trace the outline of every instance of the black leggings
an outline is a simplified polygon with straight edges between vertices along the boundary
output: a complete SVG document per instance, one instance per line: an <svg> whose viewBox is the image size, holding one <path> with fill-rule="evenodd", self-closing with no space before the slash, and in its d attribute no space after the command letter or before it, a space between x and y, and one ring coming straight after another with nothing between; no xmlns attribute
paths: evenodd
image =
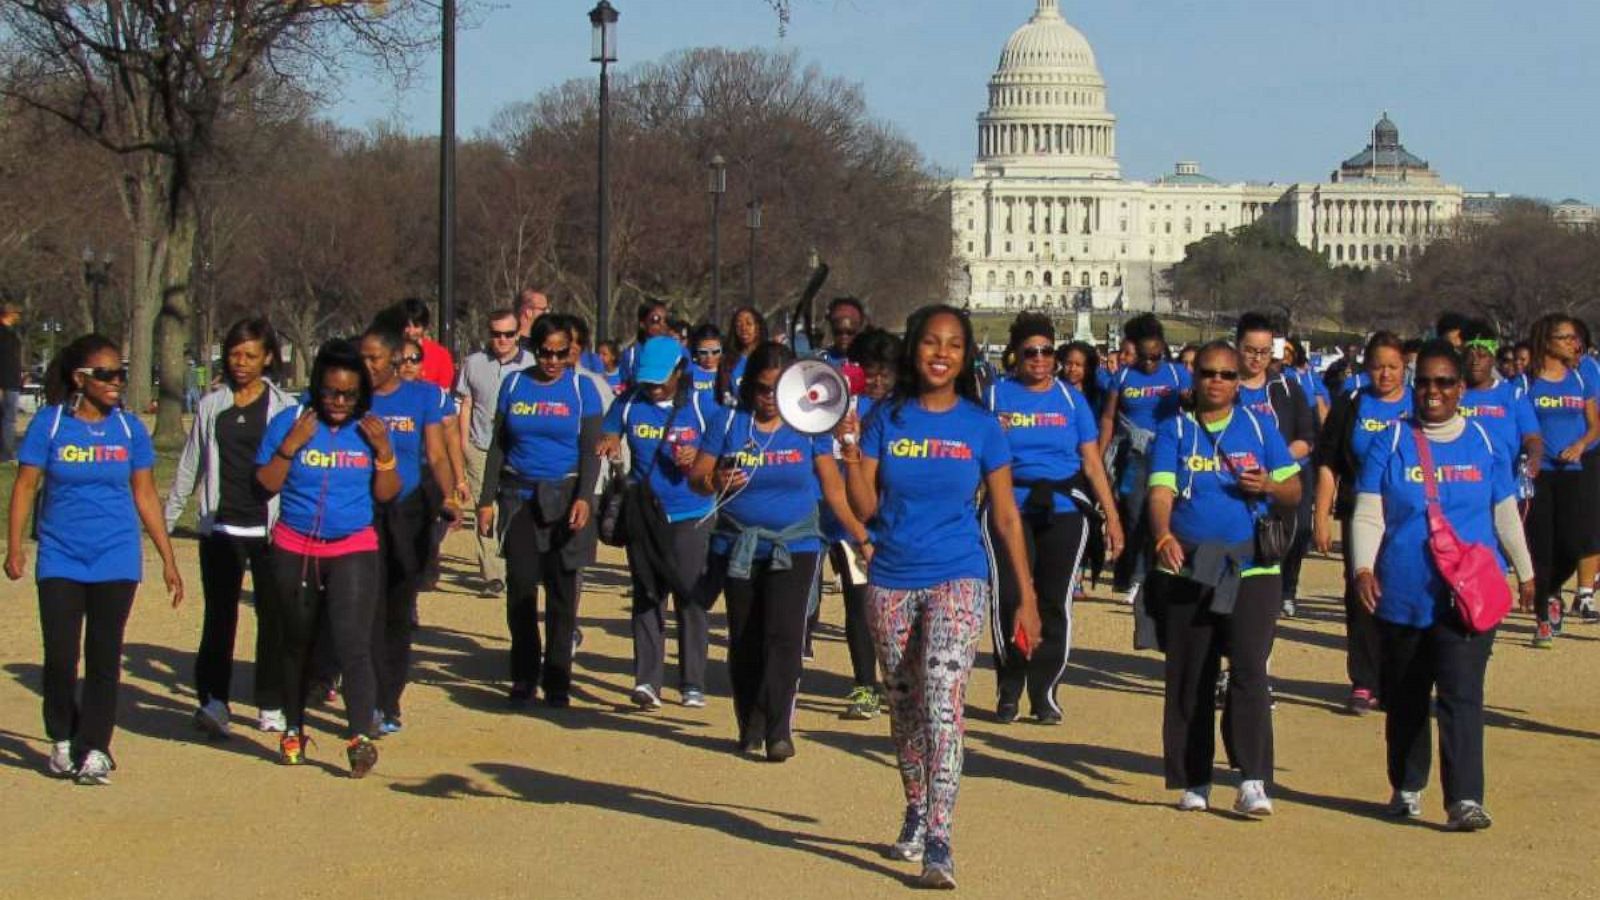
<svg viewBox="0 0 1600 900"><path fill-rule="evenodd" d="M319 612L324 611L338 670L342 674L348 737L371 735L377 692L371 649L375 610L381 595L380 561L377 552L369 551L327 558L311 558L274 546L272 557L279 597L283 602L284 671L283 687L288 728L304 733L306 696L318 634Z"/></svg>
<svg viewBox="0 0 1600 900"><path fill-rule="evenodd" d="M383 575L383 602L377 605L374 623L372 655L378 690L377 708L385 717L398 720L401 714L400 699L408 681L417 600L423 569L432 541L431 519L421 490L416 490L409 496L378 507L378 528Z"/></svg>
<svg viewBox="0 0 1600 900"><path fill-rule="evenodd" d="M125 628L138 582L122 581L87 583L49 577L37 583L43 650L42 709L46 736L53 742L72 741L75 761L92 749L108 753L115 726ZM81 703L77 695L80 648L84 666Z"/></svg>
<svg viewBox="0 0 1600 900"><path fill-rule="evenodd" d="M820 564L819 552L792 553L791 569L775 571L768 562L754 562L749 579L724 578L723 585L729 620L729 666L741 743L764 739L769 742L790 739L794 704L802 669L802 654L809 598ZM712 564L725 572L727 557L718 557Z"/></svg>
<svg viewBox="0 0 1600 900"><path fill-rule="evenodd" d="M1365 689L1380 697L1380 642L1376 618L1362 603L1355 587L1352 530L1351 521L1345 519L1340 521L1345 588L1343 597L1347 636L1346 658L1347 676L1353 689Z"/></svg>
<svg viewBox="0 0 1600 900"><path fill-rule="evenodd" d="M842 585L845 611L845 635L851 663L854 687L873 687L879 682L876 651L870 629L867 605L868 587L865 581L856 582L849 561L850 552L859 554L859 550L852 548L848 552L844 543L833 543L828 550L828 558Z"/></svg>
<svg viewBox="0 0 1600 900"><path fill-rule="evenodd" d="M1312 509L1315 493L1314 468L1307 463L1302 470L1302 500L1296 512L1296 533L1282 564L1282 597L1285 601L1298 599L1298 589L1305 558L1309 551L1312 538Z"/></svg>
<svg viewBox="0 0 1600 900"><path fill-rule="evenodd" d="M511 642L510 674L513 684L539 685L548 701L559 703L569 700L572 662L572 640L578 612L578 572L565 566L564 549L573 536L565 526L542 526L535 520L533 502L521 506L507 526L502 544L506 564L508 593L506 613ZM545 593L545 642L541 644L538 614L538 591L542 585ZM546 550L539 550L541 528L549 531Z"/></svg>
<svg viewBox="0 0 1600 900"><path fill-rule="evenodd" d="M1233 613L1222 617L1209 612L1210 590L1189 579L1163 574L1152 577L1165 603L1166 656L1163 740L1166 786L1180 790L1211 784L1215 749L1214 690L1224 648L1230 659L1228 688L1222 718L1225 749L1230 762L1246 780L1270 780L1275 766L1267 664L1274 640L1276 620L1281 607L1281 587L1278 575L1260 575L1243 578Z"/></svg>
<svg viewBox="0 0 1600 900"><path fill-rule="evenodd" d="M1007 554L995 553L999 585L998 602L992 605L991 622L995 647L998 699L1001 704L1016 704L1026 688L1032 713L1036 716L1046 712L1062 713L1054 695L1067 667L1072 635L1071 587L1084 555L1088 529L1083 515L1077 513L1055 514L1046 516L1024 515L1023 529L1042 626L1040 642L1028 658L1012 643L1016 614L1021 602L1020 582ZM999 547L1001 540L989 522L991 546Z"/></svg>
<svg viewBox="0 0 1600 900"><path fill-rule="evenodd" d="M195 685L198 701L202 705L214 699L226 704L230 702L235 643L244 573L250 571L257 620L254 683L256 705L263 710L283 708L281 615L270 563L270 549L266 538L239 537L216 531L199 540L199 560L204 599L203 631L195 665Z"/></svg>
<svg viewBox="0 0 1600 900"><path fill-rule="evenodd" d="M1525 527L1535 567L1536 581L1535 609L1539 623L1548 621L1550 612L1547 600L1555 597L1577 570L1579 562L1589 551L1595 500L1585 489L1588 482L1581 470L1566 471L1546 469L1538 474L1535 484L1535 495L1529 507Z"/></svg>

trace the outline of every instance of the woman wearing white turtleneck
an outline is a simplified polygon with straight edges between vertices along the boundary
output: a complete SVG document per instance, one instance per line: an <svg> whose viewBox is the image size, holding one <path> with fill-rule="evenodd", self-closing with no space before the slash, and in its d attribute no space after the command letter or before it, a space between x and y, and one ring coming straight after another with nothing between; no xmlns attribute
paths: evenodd
<svg viewBox="0 0 1600 900"><path fill-rule="evenodd" d="M1352 540L1356 588L1362 604L1377 617L1381 636L1381 692L1387 714L1388 773L1393 791L1389 812L1399 817L1421 816L1421 791L1428 780L1431 761L1430 700L1436 689L1442 784L1449 829L1468 831L1489 827L1491 820L1483 805L1483 685L1495 629L1476 634L1465 627L1427 551L1427 507L1417 441L1427 440L1443 513L1462 540L1499 547L1517 574L1523 601L1530 604L1534 595L1534 572L1518 513L1516 489L1509 456L1492 442L1481 427L1459 416L1463 365L1454 348L1436 341L1420 351L1414 382L1416 425L1400 422L1370 446L1359 477Z"/></svg>

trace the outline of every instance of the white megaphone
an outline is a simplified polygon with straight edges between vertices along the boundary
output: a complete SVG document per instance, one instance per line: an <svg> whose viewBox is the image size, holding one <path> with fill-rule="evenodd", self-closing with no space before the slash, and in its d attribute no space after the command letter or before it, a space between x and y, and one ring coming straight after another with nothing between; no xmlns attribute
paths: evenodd
<svg viewBox="0 0 1600 900"><path fill-rule="evenodd" d="M780 416L785 423L801 433L815 435L830 432L845 416L849 409L851 400L848 380L835 367L826 362L813 359L800 359L783 368L775 388L775 396Z"/></svg>

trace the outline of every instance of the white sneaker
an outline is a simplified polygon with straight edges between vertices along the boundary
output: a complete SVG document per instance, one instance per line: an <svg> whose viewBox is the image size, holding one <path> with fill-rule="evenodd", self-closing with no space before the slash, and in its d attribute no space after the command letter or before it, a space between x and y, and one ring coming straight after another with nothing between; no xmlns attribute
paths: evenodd
<svg viewBox="0 0 1600 900"><path fill-rule="evenodd" d="M228 705L214 698L197 708L194 718L196 727L215 739L223 739L229 737L231 732L231 712Z"/></svg>
<svg viewBox="0 0 1600 900"><path fill-rule="evenodd" d="M1209 795L1211 788L1210 784L1186 789L1182 794L1178 802L1178 810L1186 812L1201 812L1209 810Z"/></svg>
<svg viewBox="0 0 1600 900"><path fill-rule="evenodd" d="M1270 816L1273 812L1273 805L1267 794L1263 780L1246 780L1241 783L1238 796L1233 807L1235 812L1243 815L1259 817Z"/></svg>
<svg viewBox="0 0 1600 900"><path fill-rule="evenodd" d="M104 752L97 750L91 750L86 755L76 774L76 782L80 785L109 785L109 775L114 766L111 760Z"/></svg>
<svg viewBox="0 0 1600 900"><path fill-rule="evenodd" d="M1422 816L1422 792L1416 791L1399 790L1394 792L1386 809L1387 814L1396 818L1417 818Z"/></svg>
<svg viewBox="0 0 1600 900"><path fill-rule="evenodd" d="M258 731L281 733L287 730L286 716L281 709L262 709L259 714Z"/></svg>
<svg viewBox="0 0 1600 900"><path fill-rule="evenodd" d="M649 685L636 685L631 694L631 701L642 710L652 711L661 709L661 702L655 690Z"/></svg>
<svg viewBox="0 0 1600 900"><path fill-rule="evenodd" d="M51 752L48 762L48 770L51 775L61 777L70 777L76 774L76 767L73 762L72 755L72 746L70 741L58 741L53 743Z"/></svg>

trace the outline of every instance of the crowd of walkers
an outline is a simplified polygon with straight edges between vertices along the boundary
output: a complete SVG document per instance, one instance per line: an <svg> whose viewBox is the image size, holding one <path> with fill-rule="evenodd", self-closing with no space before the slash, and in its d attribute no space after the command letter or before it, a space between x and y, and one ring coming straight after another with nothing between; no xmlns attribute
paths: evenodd
<svg viewBox="0 0 1600 900"><path fill-rule="evenodd" d="M635 340L620 350L530 290L511 308L490 312L481 348L458 363L428 335L428 308L411 300L384 311L357 339L331 339L317 351L304 392L292 395L272 380L282 354L269 322L245 319L226 332L219 383L201 399L162 512L146 428L120 404L127 377L119 347L97 334L73 340L49 366L46 400L22 437L8 523L7 576L25 574L24 528L32 516L44 657L43 706L51 772L93 785L109 782L122 637L141 572L140 526L152 537L174 606L186 593L168 535L194 502L205 614L193 674L196 725L219 740L231 733L235 640L246 573L256 613L253 696L258 729L277 734L281 764L308 758L307 706L343 697L349 774L361 778L378 763L377 740L401 732L419 594L437 580L441 539L472 514L480 591L504 599L510 646L504 691L509 705L570 706L584 579L602 541L626 549L636 707L706 706L713 608L725 601L736 753L781 762L798 753L793 714L829 574L839 584L852 673L843 717L870 720L886 709L907 805L892 856L921 863L923 884L954 887L951 839L969 682L984 631L992 633L996 720L1060 724L1076 601L1103 569L1133 608L1134 646L1164 653L1164 777L1183 811L1210 808L1218 712L1228 768L1237 771L1237 814L1269 816L1275 766L1270 661L1279 618L1299 615L1304 557L1342 544L1349 713L1384 712L1393 814L1422 816L1436 716L1448 827L1484 828L1483 682L1498 623L1468 615L1430 548L1443 527L1515 577L1519 607L1535 615L1534 647L1551 648L1569 615L1593 623L1600 556L1600 375L1582 322L1554 313L1536 323L1525 345L1503 346L1488 323L1446 315L1423 342L1381 331L1319 371L1304 345L1261 314L1240 316L1234 336L1173 353L1154 314L1130 318L1114 353L1059 338L1047 315L1018 315L997 368L985 359L966 313L940 304L917 311L898 335L871 325L863 302L841 296L826 309L832 341L819 355L845 373L855 398L831 434L805 434L779 412L778 379L796 356L752 307L736 309L726 328L680 322L658 301L640 305ZM668 635L675 635L678 668L668 680Z"/></svg>

